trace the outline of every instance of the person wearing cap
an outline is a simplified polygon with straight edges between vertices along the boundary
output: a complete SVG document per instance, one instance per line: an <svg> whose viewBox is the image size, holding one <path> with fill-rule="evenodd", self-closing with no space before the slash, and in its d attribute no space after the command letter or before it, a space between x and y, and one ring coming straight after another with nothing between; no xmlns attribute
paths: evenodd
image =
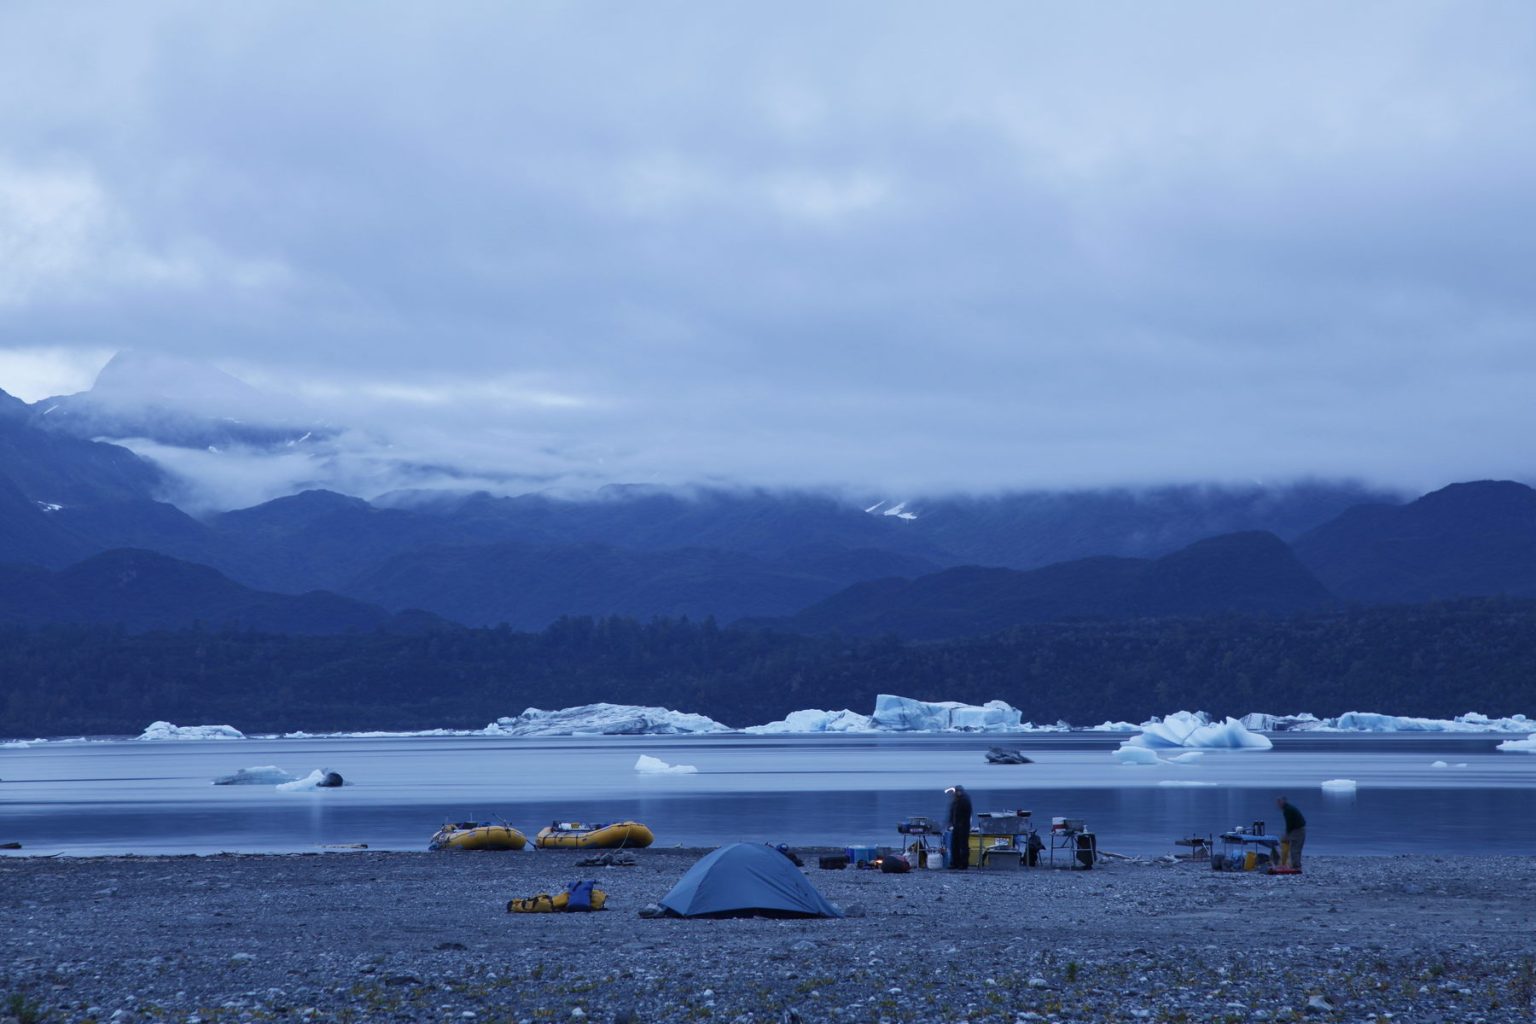
<svg viewBox="0 0 1536 1024"><path fill-rule="evenodd" d="M945 791L951 798L949 807L948 824L950 835L949 868L957 870L968 869L969 861L971 822L973 809L971 800L962 785L954 785Z"/></svg>
<svg viewBox="0 0 1536 1024"><path fill-rule="evenodd" d="M1306 820L1299 810L1289 803L1285 796L1279 796L1276 801L1277 807L1281 810L1284 821L1284 832L1282 836L1282 844L1288 844L1289 861L1287 867L1300 871L1302 864L1302 850L1305 840Z"/></svg>

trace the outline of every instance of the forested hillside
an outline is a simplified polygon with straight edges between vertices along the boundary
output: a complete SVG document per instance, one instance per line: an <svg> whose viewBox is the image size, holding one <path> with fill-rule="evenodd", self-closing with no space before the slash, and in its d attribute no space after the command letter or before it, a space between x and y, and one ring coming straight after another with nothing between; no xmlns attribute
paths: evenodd
<svg viewBox="0 0 1536 1024"><path fill-rule="evenodd" d="M155 717L186 723L230 723L244 730L476 727L529 706L558 707L600 700L660 705L709 715L735 727L764 722L807 707L846 706L867 713L879 691L925 699L1008 700L1036 721L1068 720L1081 725L1197 707L1218 714L1309 711L1330 716L1353 708L1444 717L1474 709L1492 714L1536 712L1536 602L1483 600L1268 619L1225 617L1185 620L1034 625L979 639L922 645L719 629L712 622L567 619L539 633L444 628L418 635L375 634L307 637L189 631L132 635L95 626L0 630L0 734L135 733Z"/></svg>

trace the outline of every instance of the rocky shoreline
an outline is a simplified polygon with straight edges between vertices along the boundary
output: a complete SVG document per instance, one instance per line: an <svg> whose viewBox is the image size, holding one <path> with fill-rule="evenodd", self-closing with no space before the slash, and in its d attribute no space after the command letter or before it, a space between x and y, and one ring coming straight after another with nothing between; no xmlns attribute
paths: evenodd
<svg viewBox="0 0 1536 1024"><path fill-rule="evenodd" d="M633 867L580 868L575 853L419 854L352 852L315 855L0 859L0 1020L233 1022L254 1021L1044 1021L1530 1021L1536 1004L1536 920L1529 911L1536 859L1480 857L1314 858L1300 878L1220 873L1192 865L1108 864L1091 871L917 872L904 876L807 868L818 889L852 914L844 920L649 920L637 912L666 893L701 851L648 850ZM588 915L509 915L505 902L592 877L609 893L608 910Z"/></svg>

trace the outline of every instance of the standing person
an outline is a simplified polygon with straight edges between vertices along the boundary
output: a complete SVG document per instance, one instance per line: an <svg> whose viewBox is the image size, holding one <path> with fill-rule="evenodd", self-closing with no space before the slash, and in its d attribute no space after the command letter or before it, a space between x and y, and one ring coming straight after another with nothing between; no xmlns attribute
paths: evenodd
<svg viewBox="0 0 1536 1024"><path fill-rule="evenodd" d="M1276 799L1276 806L1281 810L1284 820L1284 831L1281 842L1288 844L1289 861L1287 866L1300 872L1302 864L1302 850L1305 840L1306 820L1299 810L1289 803L1286 797L1281 796Z"/></svg>
<svg viewBox="0 0 1536 1024"><path fill-rule="evenodd" d="M969 865L971 822L973 809L971 800L961 784L946 789L946 793L951 797L948 815L948 824L951 836L949 868L957 870L966 870Z"/></svg>

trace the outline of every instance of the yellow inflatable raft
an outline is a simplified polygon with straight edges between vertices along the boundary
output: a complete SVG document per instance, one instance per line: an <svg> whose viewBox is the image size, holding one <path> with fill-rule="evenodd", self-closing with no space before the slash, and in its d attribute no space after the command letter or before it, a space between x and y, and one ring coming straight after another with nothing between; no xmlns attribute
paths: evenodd
<svg viewBox="0 0 1536 1024"><path fill-rule="evenodd" d="M445 824L432 838L429 844L429 850L522 850L526 845L527 839L520 831L505 825L469 822Z"/></svg>
<svg viewBox="0 0 1536 1024"><path fill-rule="evenodd" d="M655 840L652 831L645 825L632 821L590 826L574 822L555 822L537 832L535 846L541 849L608 849L648 847Z"/></svg>

